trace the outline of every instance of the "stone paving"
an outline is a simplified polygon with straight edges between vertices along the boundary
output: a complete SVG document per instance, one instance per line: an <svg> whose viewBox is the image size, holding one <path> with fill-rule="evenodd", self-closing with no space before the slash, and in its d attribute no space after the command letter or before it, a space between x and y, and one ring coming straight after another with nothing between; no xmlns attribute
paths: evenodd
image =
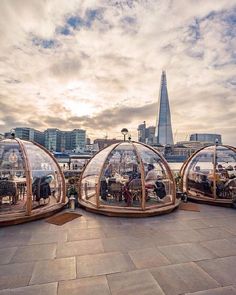
<svg viewBox="0 0 236 295"><path fill-rule="evenodd" d="M200 295L227 295L236 294L236 209L199 205L201 212L196 212L177 210L171 214L143 219L115 218L96 215L79 209L77 210L82 216L62 226L56 226L48 223L43 220L15 226L0 228L0 295L14 294L21 295L37 294L64 295L70 294L95 295L165 295L189 294Z"/></svg>

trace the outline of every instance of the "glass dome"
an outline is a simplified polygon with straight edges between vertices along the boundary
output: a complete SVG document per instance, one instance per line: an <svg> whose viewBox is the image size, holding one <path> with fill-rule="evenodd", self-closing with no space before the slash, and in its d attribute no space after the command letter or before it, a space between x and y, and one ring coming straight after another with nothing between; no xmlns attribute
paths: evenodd
<svg viewBox="0 0 236 295"><path fill-rule="evenodd" d="M53 156L44 148L35 143L14 138L15 139L7 139L0 141L0 225L7 225L13 223L15 224L47 216L57 211L63 207L65 202L65 180L60 168Z"/></svg>
<svg viewBox="0 0 236 295"><path fill-rule="evenodd" d="M176 193L175 182L170 169L165 159L155 150L149 146L140 143L132 142L124 142L116 144L110 145L96 154L89 162L82 173L80 178L79 189L79 203L88 210L108 215L127 216L146 216L169 212L179 205L179 200L176 200Z"/></svg>
<svg viewBox="0 0 236 295"><path fill-rule="evenodd" d="M230 204L234 203L236 196L236 149L230 146L216 145L212 145L201 149L191 156L184 164L181 169L182 183L183 192L185 192L189 198L208 202L209 203Z"/></svg>

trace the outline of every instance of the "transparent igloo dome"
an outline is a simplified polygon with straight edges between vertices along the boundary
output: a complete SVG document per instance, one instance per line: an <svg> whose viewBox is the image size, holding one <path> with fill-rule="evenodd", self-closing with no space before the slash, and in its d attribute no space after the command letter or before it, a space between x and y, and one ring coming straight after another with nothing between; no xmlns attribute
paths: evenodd
<svg viewBox="0 0 236 295"><path fill-rule="evenodd" d="M176 198L176 193L175 182L170 169L165 159L154 149L149 146L135 142L123 142L116 144L110 145L96 154L89 162L85 168L81 176L79 186L79 203L87 209L91 211L95 211L102 214L124 216L146 216L169 212L178 206L179 202Z"/></svg>
<svg viewBox="0 0 236 295"><path fill-rule="evenodd" d="M57 211L62 208L65 202L65 180L58 164L51 154L44 148L35 143L14 138L0 141L0 225L22 222L47 216Z"/></svg>
<svg viewBox="0 0 236 295"><path fill-rule="evenodd" d="M213 145L201 149L191 156L185 163L181 169L182 182L183 190L188 196L190 198L211 203L231 204L235 202L236 196L236 148L229 146L217 145Z"/></svg>

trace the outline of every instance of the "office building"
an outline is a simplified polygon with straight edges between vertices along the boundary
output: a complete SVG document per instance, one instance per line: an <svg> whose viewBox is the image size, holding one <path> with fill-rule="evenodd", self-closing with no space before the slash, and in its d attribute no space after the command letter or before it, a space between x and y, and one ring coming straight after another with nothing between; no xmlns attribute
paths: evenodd
<svg viewBox="0 0 236 295"><path fill-rule="evenodd" d="M151 127L147 127L146 130L146 143L150 145L154 145L155 143L155 130L156 130L155 126L149 126Z"/></svg>
<svg viewBox="0 0 236 295"><path fill-rule="evenodd" d="M144 143L146 143L146 122L144 121L143 123L138 126L138 141Z"/></svg>
<svg viewBox="0 0 236 295"><path fill-rule="evenodd" d="M60 152L62 148L61 144L62 142L62 133L59 129L55 128L48 128L48 129L44 131L45 137L45 146L49 151Z"/></svg>
<svg viewBox="0 0 236 295"><path fill-rule="evenodd" d="M217 140L219 144L222 144L222 138L220 134L215 134L199 133L194 133L196 134L191 134L190 137L190 141L196 141L203 142L212 143L214 144Z"/></svg>
<svg viewBox="0 0 236 295"><path fill-rule="evenodd" d="M124 140L110 139L104 138L106 139L95 139L94 141L94 145L97 145L99 149L100 150L110 145L115 143L119 143L123 141Z"/></svg>
<svg viewBox="0 0 236 295"><path fill-rule="evenodd" d="M39 145L44 145L44 133L40 131L33 128L25 127L17 127L13 130L15 130L15 136L23 140L25 140L36 141L34 142L41 144ZM7 133L5 134L6 138L8 136Z"/></svg>
<svg viewBox="0 0 236 295"><path fill-rule="evenodd" d="M151 145L154 145L155 143L155 126L146 127L146 122L144 121L143 123L139 125L137 131L138 129L138 141L144 143Z"/></svg>

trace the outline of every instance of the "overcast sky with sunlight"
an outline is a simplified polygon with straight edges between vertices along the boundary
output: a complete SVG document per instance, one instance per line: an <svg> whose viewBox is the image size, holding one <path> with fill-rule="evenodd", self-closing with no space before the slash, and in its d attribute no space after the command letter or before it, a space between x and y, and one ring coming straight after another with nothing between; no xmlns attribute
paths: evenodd
<svg viewBox="0 0 236 295"><path fill-rule="evenodd" d="M86 129L89 137L94 138L107 136L119 138L122 126L131 130L132 139L137 139L137 126L145 120L148 126L156 124L157 108L161 73L162 69L166 69L174 140L187 140L190 133L220 133L223 137L223 143L236 146L236 0L103 0L99 1L83 0L0 0L0 134L12 128L27 126L42 130L51 127L56 127L62 130L70 130L76 128Z"/></svg>

